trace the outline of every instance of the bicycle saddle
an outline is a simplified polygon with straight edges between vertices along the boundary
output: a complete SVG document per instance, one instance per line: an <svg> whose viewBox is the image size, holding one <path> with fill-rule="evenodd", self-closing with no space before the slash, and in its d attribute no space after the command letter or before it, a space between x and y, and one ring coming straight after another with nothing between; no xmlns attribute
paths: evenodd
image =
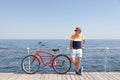
<svg viewBox="0 0 120 80"><path fill-rule="evenodd" d="M52 51L56 51L55 52L59 51L59 49L52 49Z"/></svg>

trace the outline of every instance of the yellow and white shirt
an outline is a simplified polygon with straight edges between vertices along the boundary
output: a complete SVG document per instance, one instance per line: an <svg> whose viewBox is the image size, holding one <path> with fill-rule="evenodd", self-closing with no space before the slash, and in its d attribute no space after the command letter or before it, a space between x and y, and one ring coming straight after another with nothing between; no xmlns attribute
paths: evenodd
<svg viewBox="0 0 120 80"><path fill-rule="evenodd" d="M71 40L73 41L73 46L72 44L73 49L80 49L82 46L82 41L85 39L83 35L82 34L76 35L75 34L71 36Z"/></svg>

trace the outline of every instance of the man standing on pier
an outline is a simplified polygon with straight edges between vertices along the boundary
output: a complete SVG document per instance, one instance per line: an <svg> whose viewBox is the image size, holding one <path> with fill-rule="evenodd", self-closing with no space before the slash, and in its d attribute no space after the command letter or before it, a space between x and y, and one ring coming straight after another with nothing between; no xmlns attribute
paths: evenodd
<svg viewBox="0 0 120 80"><path fill-rule="evenodd" d="M71 36L70 45L70 47L72 51L71 57L71 61L76 67L76 74L81 75L81 62L82 54L82 50L84 47L86 43L86 41L84 37L81 33L82 31L80 27L76 27L75 32L75 34ZM75 58L77 57L77 62Z"/></svg>

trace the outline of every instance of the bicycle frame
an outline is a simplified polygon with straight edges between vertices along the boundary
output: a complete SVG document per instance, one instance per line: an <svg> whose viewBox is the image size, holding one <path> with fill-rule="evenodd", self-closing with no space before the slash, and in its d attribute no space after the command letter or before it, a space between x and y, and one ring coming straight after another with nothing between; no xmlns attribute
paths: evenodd
<svg viewBox="0 0 120 80"><path fill-rule="evenodd" d="M54 54L47 52L46 52L42 50L36 50L36 53L34 54L33 55L39 59L40 64L43 64L45 66L52 66L53 59L57 56L52 55ZM44 60L44 58L51 58L51 60L45 63ZM40 54L46 54L48 56L43 56ZM32 63L33 63L35 59L33 59Z"/></svg>

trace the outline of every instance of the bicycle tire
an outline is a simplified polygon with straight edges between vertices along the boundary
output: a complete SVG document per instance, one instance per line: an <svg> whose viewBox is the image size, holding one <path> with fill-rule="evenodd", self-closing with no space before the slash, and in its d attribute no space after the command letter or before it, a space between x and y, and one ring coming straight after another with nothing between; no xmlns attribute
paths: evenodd
<svg viewBox="0 0 120 80"><path fill-rule="evenodd" d="M21 63L21 67L24 72L28 74L34 74L39 71L40 65L39 59L35 56L33 55L29 55L23 58ZM24 63L27 58L29 58L30 57L34 57L35 59L38 63L36 64L38 64L35 70L36 71L30 72L26 70L24 64L26 63Z"/></svg>
<svg viewBox="0 0 120 80"><path fill-rule="evenodd" d="M71 61L69 57L65 55L64 55L60 54L62 55L58 55L53 59L52 66L54 71L59 74L66 74L71 68ZM59 72L55 67L54 65L55 59L56 61L59 57L63 57L67 59L69 63L69 65L67 69L68 70L62 71L64 72ZM61 69L59 70L61 71Z"/></svg>

